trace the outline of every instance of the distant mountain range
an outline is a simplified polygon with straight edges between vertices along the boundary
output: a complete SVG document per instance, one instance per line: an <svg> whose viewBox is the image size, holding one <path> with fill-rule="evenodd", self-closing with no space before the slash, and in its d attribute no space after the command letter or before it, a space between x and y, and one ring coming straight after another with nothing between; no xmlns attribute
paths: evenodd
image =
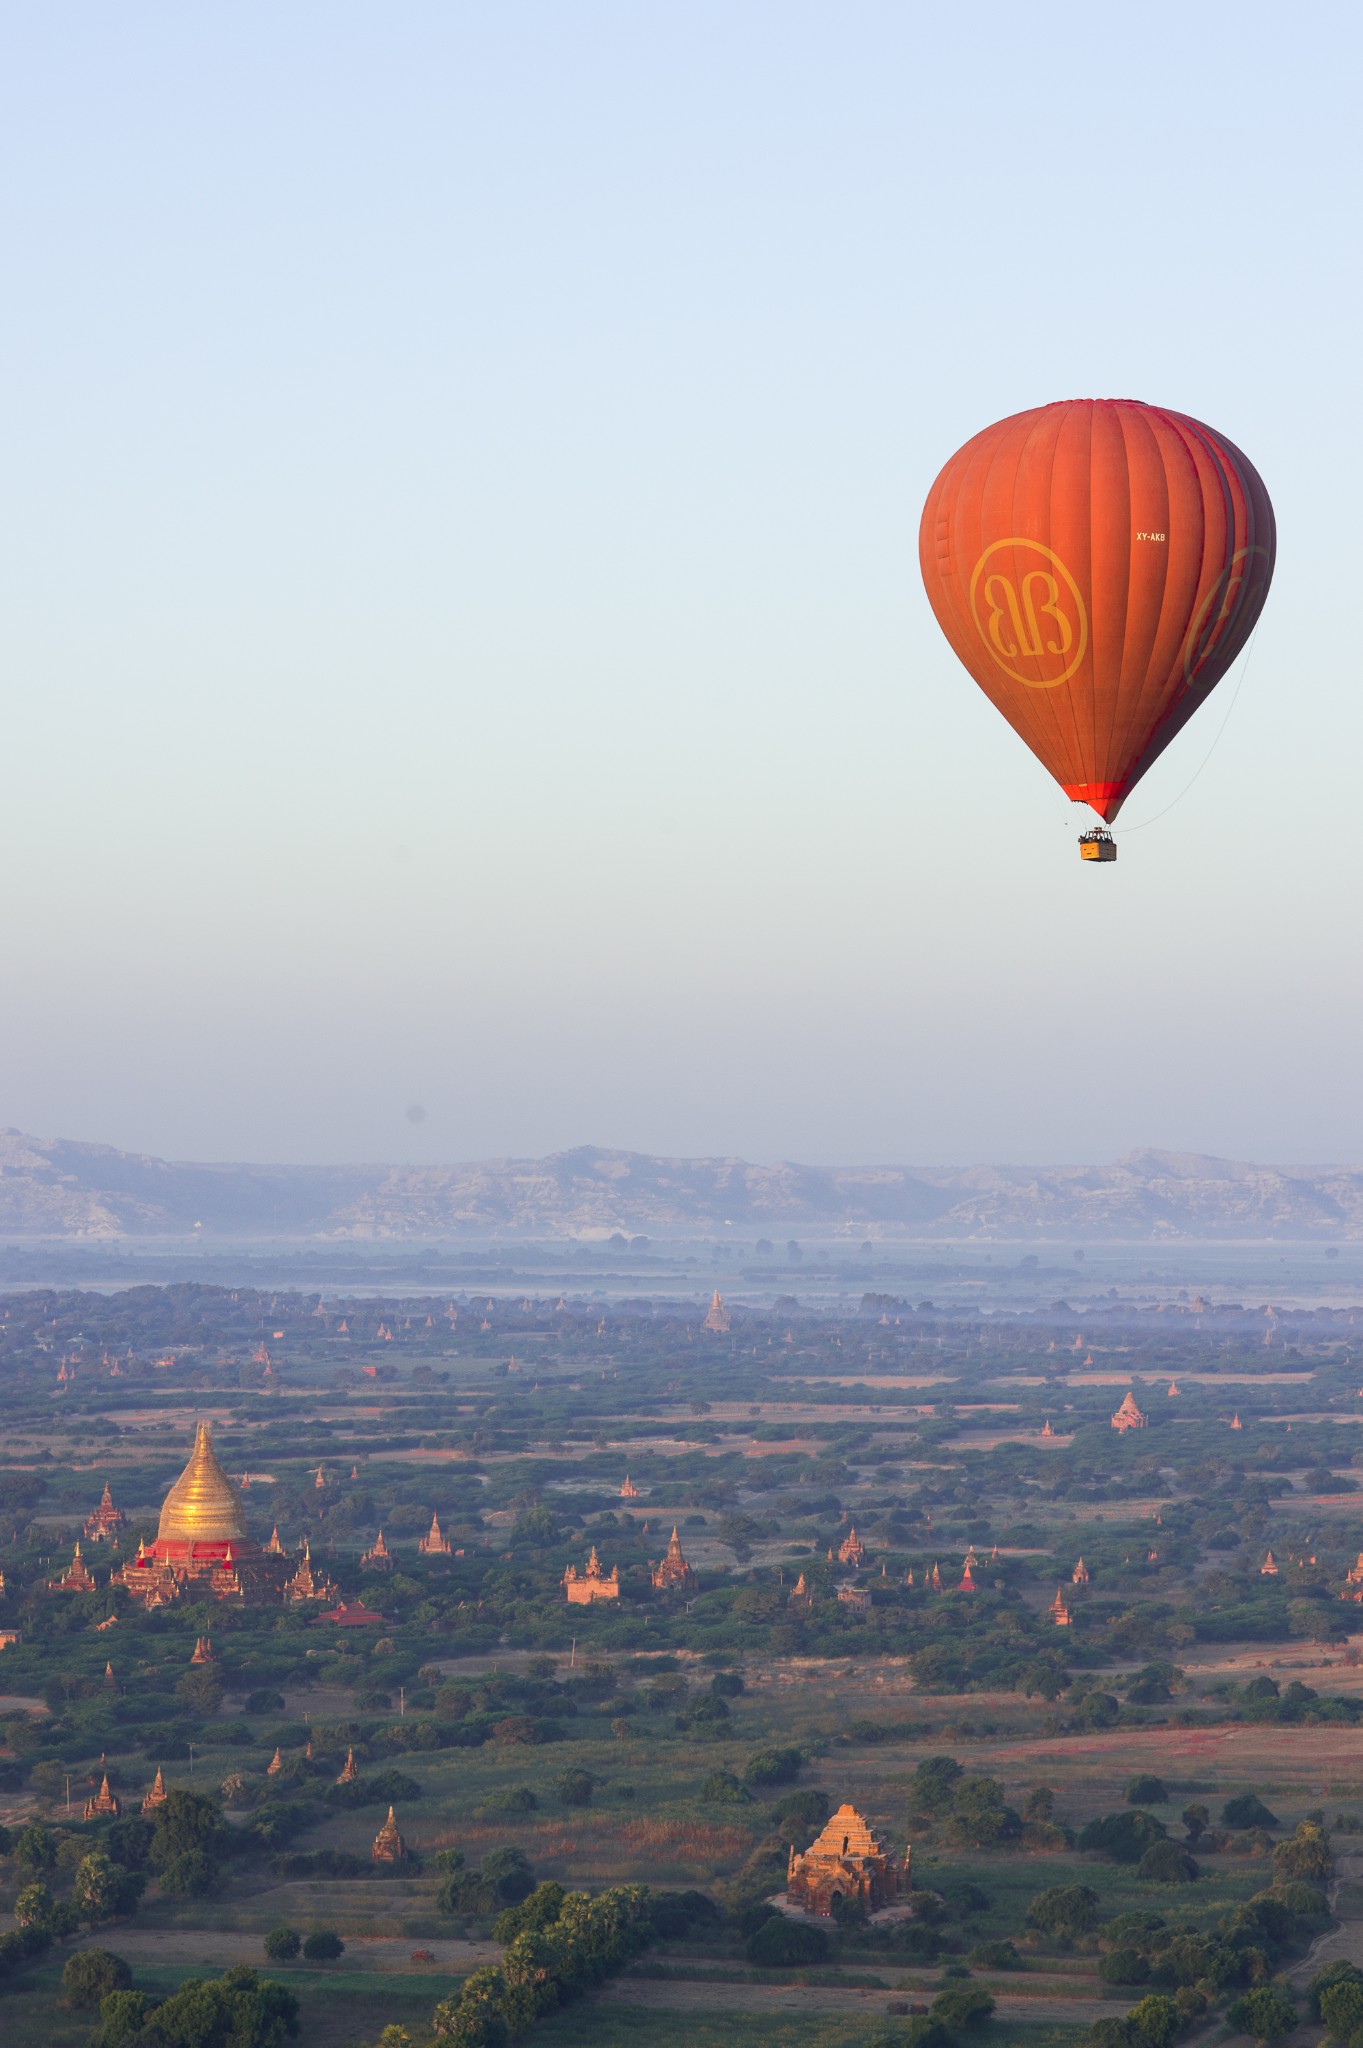
<svg viewBox="0 0 1363 2048"><path fill-rule="evenodd" d="M103 1240L155 1237L385 1241L479 1238L608 1238L616 1232L657 1237L814 1235L879 1239L1363 1240L1363 1169L1259 1166L1189 1154L1140 1150L1109 1166L914 1168L892 1166L820 1169L787 1162L761 1166L735 1159L673 1159L586 1147L537 1160L498 1160L458 1165L318 1167L179 1163L66 1140L45 1141L11 1130L0 1135L0 1238Z"/></svg>

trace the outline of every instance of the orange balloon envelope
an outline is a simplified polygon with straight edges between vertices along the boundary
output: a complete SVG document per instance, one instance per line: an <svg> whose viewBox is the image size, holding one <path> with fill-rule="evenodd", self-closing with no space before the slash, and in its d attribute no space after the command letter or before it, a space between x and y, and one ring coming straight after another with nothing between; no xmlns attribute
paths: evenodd
<svg viewBox="0 0 1363 2048"><path fill-rule="evenodd" d="M943 633L972 677L1070 797L1112 821L1127 795L1229 669L1257 622L1274 571L1275 523L1269 496L1252 463L1225 437L1186 415L1128 400L1074 400L1041 407L988 426L950 458L929 492L920 527L920 562L928 596Z"/></svg>

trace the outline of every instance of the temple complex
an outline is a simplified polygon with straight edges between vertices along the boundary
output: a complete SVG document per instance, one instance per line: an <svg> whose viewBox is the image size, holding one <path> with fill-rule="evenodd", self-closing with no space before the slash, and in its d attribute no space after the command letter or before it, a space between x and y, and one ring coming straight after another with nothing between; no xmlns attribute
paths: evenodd
<svg viewBox="0 0 1363 2048"><path fill-rule="evenodd" d="M787 1600L787 1608L796 1613L807 1613L814 1605L814 1595L807 1582L805 1574L801 1572L793 1589Z"/></svg>
<svg viewBox="0 0 1363 2048"><path fill-rule="evenodd" d="M323 1622L330 1622L342 1627L358 1627L383 1626L387 1618L382 1612L367 1608L362 1600L348 1601L342 1598L334 1609L327 1610L318 1619Z"/></svg>
<svg viewBox="0 0 1363 2048"><path fill-rule="evenodd" d="M374 1862L395 1863L405 1860L407 1853L405 1842L397 1827L393 1805L390 1804L387 1817L375 1838L370 1856Z"/></svg>
<svg viewBox="0 0 1363 2048"><path fill-rule="evenodd" d="M859 1567L864 1563L866 1555L865 1548L858 1537L854 1525L837 1549L836 1555L839 1562L852 1565L854 1569Z"/></svg>
<svg viewBox="0 0 1363 2048"><path fill-rule="evenodd" d="M1072 1583L1077 1586L1087 1585L1090 1581L1090 1573L1081 1555L1072 1573Z"/></svg>
<svg viewBox="0 0 1363 2048"><path fill-rule="evenodd" d="M634 1499L639 1497L639 1490L633 1483L627 1472L620 1490L620 1497L626 1499Z"/></svg>
<svg viewBox="0 0 1363 2048"><path fill-rule="evenodd" d="M291 1605L309 1601L335 1601L340 1597L338 1589L322 1574L315 1573L312 1566L309 1543L304 1537L301 1558L296 1571L285 1587L285 1598Z"/></svg>
<svg viewBox="0 0 1363 2048"><path fill-rule="evenodd" d="M812 1845L802 1853L790 1850L786 1890L789 1903L823 1916L832 1915L835 1901L855 1902L869 1913L894 1904L911 1888L908 1850L902 1865L880 1845L863 1816L849 1804L841 1805Z"/></svg>
<svg viewBox="0 0 1363 2048"><path fill-rule="evenodd" d="M665 1556L652 1571L652 1585L657 1590L674 1590L689 1596L697 1591L699 1586L698 1576L683 1556L677 1529L674 1525Z"/></svg>
<svg viewBox="0 0 1363 2048"><path fill-rule="evenodd" d="M1147 1425L1147 1417L1139 1410L1132 1393L1129 1389L1118 1409L1111 1418L1111 1427L1121 1433L1134 1429L1144 1429Z"/></svg>
<svg viewBox="0 0 1363 2048"><path fill-rule="evenodd" d="M354 1756L353 1746L348 1749L346 1759L341 1771L335 1781L336 1785L345 1785L356 1781L359 1776L359 1769Z"/></svg>
<svg viewBox="0 0 1363 2048"><path fill-rule="evenodd" d="M581 1573L571 1564L566 1568L562 1583L568 1604L590 1605L597 1600L618 1600L620 1591L618 1566L614 1567L608 1577L603 1570L593 1544L585 1570Z"/></svg>
<svg viewBox="0 0 1363 2048"><path fill-rule="evenodd" d="M451 1540L442 1533L438 1520L438 1514L433 1511L431 1528L427 1535L419 1540L417 1548L421 1555L452 1555L453 1546Z"/></svg>
<svg viewBox="0 0 1363 2048"><path fill-rule="evenodd" d="M154 1813L161 1805L165 1804L168 1796L161 1767L158 1765L153 1784L141 1802L141 1814L146 1815Z"/></svg>
<svg viewBox="0 0 1363 2048"><path fill-rule="evenodd" d="M386 1545L382 1529L380 1529L375 1542L371 1549L365 1552L360 1559L361 1568L373 1571L390 1571L393 1566L392 1556Z"/></svg>
<svg viewBox="0 0 1363 2048"><path fill-rule="evenodd" d="M1057 1589L1056 1596L1047 1611L1056 1626L1065 1627L1072 1626L1072 1616L1066 1603L1061 1589Z"/></svg>
<svg viewBox="0 0 1363 2048"><path fill-rule="evenodd" d="M83 1534L90 1541L114 1541L119 1531L127 1525L127 1518L113 1503L109 1482L106 1480L101 1499L97 1507L84 1523Z"/></svg>
<svg viewBox="0 0 1363 2048"><path fill-rule="evenodd" d="M191 1458L163 1502L156 1539L150 1547L140 1541L137 1555L114 1574L111 1583L123 1586L149 1609L175 1602L188 1592L254 1606L281 1602L286 1571L284 1558L263 1551L249 1536L239 1495L213 1451L209 1424L199 1423Z"/></svg>
<svg viewBox="0 0 1363 2048"><path fill-rule="evenodd" d="M57 1580L49 1581L50 1589L57 1591L92 1592L96 1589L95 1581L82 1557L80 1541L74 1544L72 1560Z"/></svg>
<svg viewBox="0 0 1363 2048"><path fill-rule="evenodd" d="M86 1821L105 1816L117 1818L121 1813L121 1802L111 1793L107 1772L104 1772L98 1792L85 1803L84 1817Z"/></svg>
<svg viewBox="0 0 1363 2048"><path fill-rule="evenodd" d="M712 1302L702 1326L705 1330L718 1334L728 1334L731 1328L731 1316L717 1288L713 1294Z"/></svg>

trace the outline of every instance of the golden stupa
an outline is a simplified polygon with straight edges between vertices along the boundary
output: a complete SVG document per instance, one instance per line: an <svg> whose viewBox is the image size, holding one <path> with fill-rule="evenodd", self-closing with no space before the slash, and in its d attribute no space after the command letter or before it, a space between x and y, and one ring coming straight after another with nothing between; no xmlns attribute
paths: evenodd
<svg viewBox="0 0 1363 2048"><path fill-rule="evenodd" d="M158 1543L244 1543L250 1541L239 1495L212 1449L209 1423L199 1422L194 1449L188 1464L165 1498L158 1527Z"/></svg>

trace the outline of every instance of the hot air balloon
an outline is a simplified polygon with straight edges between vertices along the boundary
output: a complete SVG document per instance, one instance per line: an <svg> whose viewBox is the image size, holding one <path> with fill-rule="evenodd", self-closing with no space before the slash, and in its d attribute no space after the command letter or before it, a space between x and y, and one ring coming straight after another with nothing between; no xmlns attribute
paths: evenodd
<svg viewBox="0 0 1363 2048"><path fill-rule="evenodd" d="M1073 801L1089 804L1104 824L1080 837L1083 858L1115 860L1116 846L1107 830L1129 793L1230 668L1258 620L1274 570L1276 522L1265 486L1249 460L1221 434L1187 415L1129 400L1073 400L1025 411L984 429L948 460L928 494L920 525L920 562L927 593L939 625L963 666Z"/></svg>

